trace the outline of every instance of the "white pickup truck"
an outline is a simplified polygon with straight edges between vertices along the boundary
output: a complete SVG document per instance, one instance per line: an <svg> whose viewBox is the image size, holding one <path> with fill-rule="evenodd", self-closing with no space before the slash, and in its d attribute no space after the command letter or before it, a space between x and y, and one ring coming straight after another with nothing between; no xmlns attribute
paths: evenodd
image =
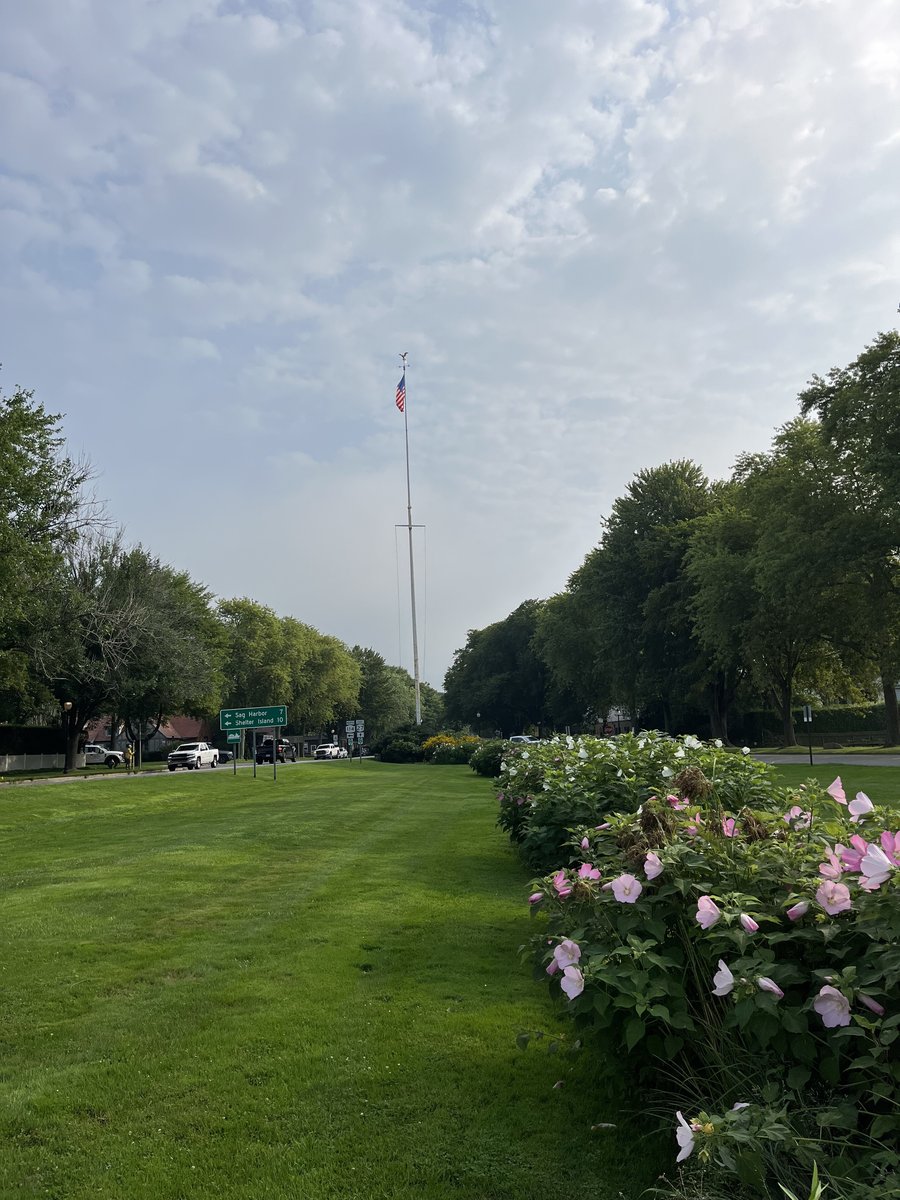
<svg viewBox="0 0 900 1200"><path fill-rule="evenodd" d="M85 765L98 765L102 764L109 768L116 768L124 762L124 753L93 743L89 743L84 746Z"/></svg>
<svg viewBox="0 0 900 1200"><path fill-rule="evenodd" d="M168 755L167 762L169 771L174 771L179 767L184 767L191 770L198 769L206 763L213 768L218 767L219 751L204 742L199 742L185 743L180 745Z"/></svg>
<svg viewBox="0 0 900 1200"><path fill-rule="evenodd" d="M314 754L314 759L335 759L340 757L340 747L335 743L323 743L316 747Z"/></svg>

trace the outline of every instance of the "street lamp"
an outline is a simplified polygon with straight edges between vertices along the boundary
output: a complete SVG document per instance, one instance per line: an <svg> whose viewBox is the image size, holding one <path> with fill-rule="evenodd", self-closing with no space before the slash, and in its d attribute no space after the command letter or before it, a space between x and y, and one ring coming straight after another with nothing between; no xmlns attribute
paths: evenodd
<svg viewBox="0 0 900 1200"><path fill-rule="evenodd" d="M62 702L62 720L64 743L64 773L69 773L68 750L68 731L69 715L73 707L73 702L69 701Z"/></svg>

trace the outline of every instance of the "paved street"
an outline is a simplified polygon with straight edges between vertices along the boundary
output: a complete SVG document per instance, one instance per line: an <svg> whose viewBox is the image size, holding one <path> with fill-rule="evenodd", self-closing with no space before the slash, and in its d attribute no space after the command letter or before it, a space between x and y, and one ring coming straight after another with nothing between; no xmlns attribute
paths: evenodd
<svg viewBox="0 0 900 1200"><path fill-rule="evenodd" d="M845 755L839 753L819 753L813 750L813 761L815 765L827 764L842 765L876 766L900 766L900 754L874 755L859 754ZM773 765L784 764L809 764L809 752L786 755L753 755L760 760Z"/></svg>

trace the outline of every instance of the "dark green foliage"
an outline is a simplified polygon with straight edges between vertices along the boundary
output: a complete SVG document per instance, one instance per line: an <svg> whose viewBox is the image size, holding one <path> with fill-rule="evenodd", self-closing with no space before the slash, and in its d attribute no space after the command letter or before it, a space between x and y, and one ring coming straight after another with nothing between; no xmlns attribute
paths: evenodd
<svg viewBox="0 0 900 1200"><path fill-rule="evenodd" d="M14 721L27 717L48 698L46 685L26 652L32 629L53 614L47 611L48 587L60 569L63 552L73 544L79 533L97 519L96 507L83 494L91 472L86 464L75 462L64 454L58 415L48 413L33 397L33 393L19 389L7 397L0 392L0 715Z"/></svg>
<svg viewBox="0 0 900 1200"><path fill-rule="evenodd" d="M387 735L372 747L372 752L382 761L388 763L411 763L424 761L424 754L421 742L416 738L407 734L393 733Z"/></svg>
<svg viewBox="0 0 900 1200"><path fill-rule="evenodd" d="M497 778L500 774L500 765L507 743L501 740L491 740L482 743L474 752L469 761L471 767L478 774L490 778Z"/></svg>
<svg viewBox="0 0 900 1200"><path fill-rule="evenodd" d="M48 726L28 726L0 725L0 754L14 755L29 754L58 754L63 752L65 744L63 731L60 724Z"/></svg>
<svg viewBox="0 0 900 1200"><path fill-rule="evenodd" d="M445 678L445 700L447 716L462 726L493 727L508 735L529 727L541 725L546 714L548 673L533 644L541 603L529 599L502 621L480 630L470 630L464 647L457 651Z"/></svg>

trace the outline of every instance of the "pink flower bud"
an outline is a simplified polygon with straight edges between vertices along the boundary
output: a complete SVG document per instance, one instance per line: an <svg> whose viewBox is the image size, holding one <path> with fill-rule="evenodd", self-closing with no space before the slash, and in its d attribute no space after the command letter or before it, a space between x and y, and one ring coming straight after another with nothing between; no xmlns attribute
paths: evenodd
<svg viewBox="0 0 900 1200"><path fill-rule="evenodd" d="M746 932L750 934L754 933L759 930L759 925L753 918L746 914L742 913L740 916L740 924Z"/></svg>

